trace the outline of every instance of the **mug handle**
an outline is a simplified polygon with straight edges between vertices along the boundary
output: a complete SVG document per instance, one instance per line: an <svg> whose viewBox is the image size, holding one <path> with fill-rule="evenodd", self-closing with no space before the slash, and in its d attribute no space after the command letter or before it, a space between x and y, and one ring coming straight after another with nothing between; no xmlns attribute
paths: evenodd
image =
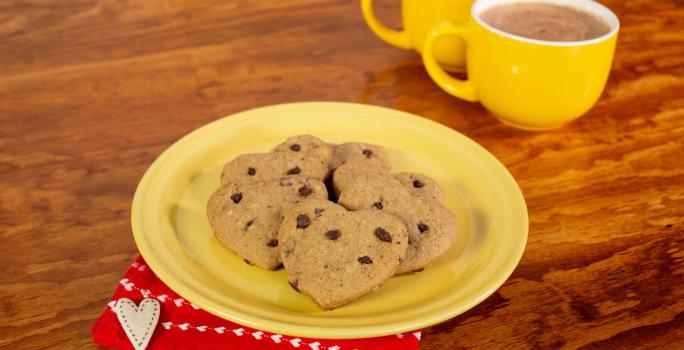
<svg viewBox="0 0 684 350"><path fill-rule="evenodd" d="M372 0L362 0L361 5L364 18L370 28L379 38L392 45L405 49L412 49L412 44L409 36L407 32L403 30L400 31L394 30L384 25L375 15L372 4Z"/></svg>
<svg viewBox="0 0 684 350"><path fill-rule="evenodd" d="M451 76L440 67L434 55L433 47L436 40L440 37L446 35L452 35L460 37L466 44L466 50L468 50L468 40L469 38L467 30L461 26L457 26L449 22L444 21L434 26L426 38L423 48L422 55L424 64L428 73L435 82L449 94L470 102L476 102L478 99L471 79L462 80L454 78Z"/></svg>

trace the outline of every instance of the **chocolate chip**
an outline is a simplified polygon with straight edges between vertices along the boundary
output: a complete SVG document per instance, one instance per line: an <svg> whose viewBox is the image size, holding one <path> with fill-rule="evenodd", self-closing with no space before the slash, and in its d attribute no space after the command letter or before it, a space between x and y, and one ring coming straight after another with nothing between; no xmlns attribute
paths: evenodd
<svg viewBox="0 0 684 350"><path fill-rule="evenodd" d="M337 240L340 236L341 234L339 230L331 230L327 232L326 231L325 236L330 240Z"/></svg>
<svg viewBox="0 0 684 350"><path fill-rule="evenodd" d="M415 273L419 272L422 272L424 269L425 268L420 268L418 269L411 271Z"/></svg>
<svg viewBox="0 0 684 350"><path fill-rule="evenodd" d="M256 218L250 220L246 223L245 227L245 231L247 231L250 226L255 222Z"/></svg>
<svg viewBox="0 0 684 350"><path fill-rule="evenodd" d="M429 227L425 224L421 222L417 226L420 232L423 233L429 229Z"/></svg>
<svg viewBox="0 0 684 350"><path fill-rule="evenodd" d="M372 205L376 208L379 209L383 209L383 206L382 202L376 202Z"/></svg>
<svg viewBox="0 0 684 350"><path fill-rule="evenodd" d="M668 224L664 226L666 227L664 228L669 229L673 227L673 225L672 224Z"/></svg>
<svg viewBox="0 0 684 350"><path fill-rule="evenodd" d="M375 229L375 236L380 240L384 242L388 242L391 243L392 241L391 235L384 229L380 227L379 227Z"/></svg>
<svg viewBox="0 0 684 350"><path fill-rule="evenodd" d="M291 150L297 152L301 150L301 146L298 144L292 144L290 147Z"/></svg>
<svg viewBox="0 0 684 350"><path fill-rule="evenodd" d="M373 153L370 149L364 149L362 152L362 154L366 156L366 158L369 158L370 159Z"/></svg>
<svg viewBox="0 0 684 350"><path fill-rule="evenodd" d="M301 229L305 228L309 226L311 222L308 216L304 214L299 214L297 218L297 228L301 228Z"/></svg>
<svg viewBox="0 0 684 350"><path fill-rule="evenodd" d="M278 245L278 240L276 239L271 239L266 245L269 247L277 247Z"/></svg>
<svg viewBox="0 0 684 350"><path fill-rule="evenodd" d="M249 265L253 265L249 260L245 259L244 258L244 262L248 264Z"/></svg>
<svg viewBox="0 0 684 350"><path fill-rule="evenodd" d="M243 196L242 197L242 193L239 192L234 194L230 197L235 204L236 202L236 204L240 202Z"/></svg>
<svg viewBox="0 0 684 350"><path fill-rule="evenodd" d="M256 169L251 167L249 168L248 169L247 174L251 176L254 176L256 173Z"/></svg>
<svg viewBox="0 0 684 350"><path fill-rule="evenodd" d="M299 191L299 194L305 197L312 193L312 189L311 188L307 186L302 186L304 187L299 188L298 193Z"/></svg>
<svg viewBox="0 0 684 350"><path fill-rule="evenodd" d="M357 259L359 263L364 264L372 264L373 262L371 258L367 256L362 256Z"/></svg>
<svg viewBox="0 0 684 350"><path fill-rule="evenodd" d="M314 212L315 212L316 217L320 217L325 210L326 209L320 208L315 208Z"/></svg>
<svg viewBox="0 0 684 350"><path fill-rule="evenodd" d="M298 279L296 279L292 281L288 281L290 285L295 291L299 292L298 285Z"/></svg>
<svg viewBox="0 0 684 350"><path fill-rule="evenodd" d="M295 167L287 171L287 173L288 175L299 174L301 173L301 169L297 166L295 166Z"/></svg>
<svg viewBox="0 0 684 350"><path fill-rule="evenodd" d="M413 181L413 186L416 188L421 188L425 186L425 184L421 181L417 179Z"/></svg>

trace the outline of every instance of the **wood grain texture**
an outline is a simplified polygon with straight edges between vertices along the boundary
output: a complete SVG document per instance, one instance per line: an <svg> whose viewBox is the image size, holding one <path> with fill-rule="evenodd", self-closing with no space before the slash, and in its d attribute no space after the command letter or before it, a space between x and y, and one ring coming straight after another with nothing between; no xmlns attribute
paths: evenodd
<svg viewBox="0 0 684 350"><path fill-rule="evenodd" d="M129 228L129 209L137 181L156 156L180 136L218 117L254 107L291 101L336 100L382 105L426 116L464 133L486 147L508 167L525 193L530 215L530 239L520 265L505 285L486 301L462 315L426 330L421 349L571 349L684 348L684 20L684 6L680 0L601 0L621 18L622 26L613 68L604 96L587 115L557 131L533 133L515 130L496 122L481 106L453 99L431 82L416 54L390 47L373 36L362 21L358 2L349 0L248 1L168 0L13 0L0 2L0 293L0 349L61 349L94 347L88 330L110 297L118 280L137 253ZM398 23L398 0L379 1L381 16Z"/></svg>

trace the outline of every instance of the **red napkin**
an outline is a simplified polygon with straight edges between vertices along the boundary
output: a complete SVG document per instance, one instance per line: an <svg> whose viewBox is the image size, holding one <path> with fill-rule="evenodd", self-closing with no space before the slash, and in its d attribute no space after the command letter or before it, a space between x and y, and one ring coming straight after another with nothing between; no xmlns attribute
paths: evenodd
<svg viewBox="0 0 684 350"><path fill-rule="evenodd" d="M119 298L128 298L138 304L145 298L155 298L160 302L161 312L157 326L149 343L148 349L232 349L236 350L255 349L281 350L286 349L315 350L378 350L383 349L406 350L418 350L421 331L374 338L358 339L314 339L276 334L241 326L208 313L182 298L163 283L149 268L143 259L139 256L120 281L108 306L92 328L93 337L96 344L119 349L133 349L113 310Z"/></svg>

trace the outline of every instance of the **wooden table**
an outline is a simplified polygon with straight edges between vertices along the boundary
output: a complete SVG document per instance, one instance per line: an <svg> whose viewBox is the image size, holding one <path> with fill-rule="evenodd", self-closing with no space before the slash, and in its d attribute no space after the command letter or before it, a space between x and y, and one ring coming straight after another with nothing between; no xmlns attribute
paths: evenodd
<svg viewBox="0 0 684 350"><path fill-rule="evenodd" d="M510 348L639 348L684 349L684 93L684 6L680 0L605 0L623 22L612 73L602 99L586 116L554 132L534 133L507 128L488 115L480 105L459 101L440 90L427 76L417 54L386 46L366 28L357 1L306 0L288 1L128 0L36 0L0 2L0 349L93 348L89 329L104 307L120 277L137 254L130 231L129 211L136 184L155 157L179 137L216 118L254 107L293 101L336 100L382 105L422 115L450 126L485 146L509 168L525 194L530 214L529 241L520 265L503 287L477 307L451 320L425 330L421 349ZM381 15L398 24L397 0L378 3Z"/></svg>

